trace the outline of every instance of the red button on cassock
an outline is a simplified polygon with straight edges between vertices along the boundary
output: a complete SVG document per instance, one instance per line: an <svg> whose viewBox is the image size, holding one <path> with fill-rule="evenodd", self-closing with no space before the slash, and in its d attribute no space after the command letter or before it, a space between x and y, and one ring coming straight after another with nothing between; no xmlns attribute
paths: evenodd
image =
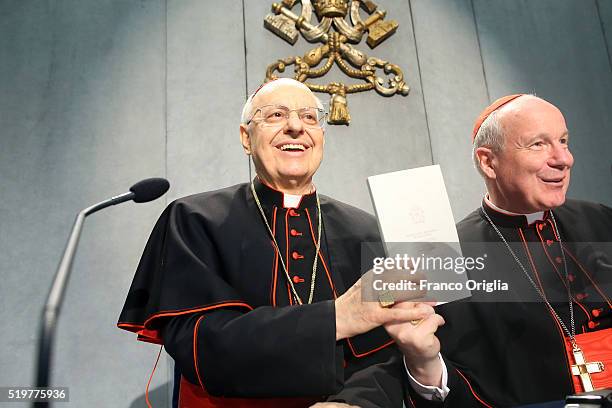
<svg viewBox="0 0 612 408"><path fill-rule="evenodd" d="M573 282L575 280L575 276L572 274L568 274L567 279L568 277L569 282Z"/></svg>
<svg viewBox="0 0 612 408"><path fill-rule="evenodd" d="M547 240L546 242L547 246L551 246L552 245L554 241L552 240Z"/></svg>
<svg viewBox="0 0 612 408"><path fill-rule="evenodd" d="M297 231L298 230L292 229L290 231L290 235L294 237L297 236L302 236L302 233Z"/></svg>
<svg viewBox="0 0 612 408"><path fill-rule="evenodd" d="M294 275L292 279L295 284L300 283L304 282L304 279L296 275L295 277Z"/></svg>
<svg viewBox="0 0 612 408"><path fill-rule="evenodd" d="M295 260L301 259L305 257L303 256L296 251L293 251L292 254L292 258Z"/></svg>
<svg viewBox="0 0 612 408"><path fill-rule="evenodd" d="M556 258L555 256L555 261L557 264L561 264L563 261L561 257L557 256Z"/></svg>
<svg viewBox="0 0 612 408"><path fill-rule="evenodd" d="M294 209L292 207L289 211L289 215L293 217L297 217L301 215Z"/></svg>
<svg viewBox="0 0 612 408"><path fill-rule="evenodd" d="M544 229L545 225L546 224L540 223L538 225L538 229L541 231Z"/></svg>

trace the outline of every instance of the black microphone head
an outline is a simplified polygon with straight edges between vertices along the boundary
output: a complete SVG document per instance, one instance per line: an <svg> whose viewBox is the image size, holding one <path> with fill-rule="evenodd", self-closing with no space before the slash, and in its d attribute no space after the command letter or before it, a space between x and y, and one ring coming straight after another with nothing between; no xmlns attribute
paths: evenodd
<svg viewBox="0 0 612 408"><path fill-rule="evenodd" d="M140 181L132 186L129 189L134 195L133 201L137 203L149 202L158 198L168 191L170 185L167 179L161 178L149 178Z"/></svg>

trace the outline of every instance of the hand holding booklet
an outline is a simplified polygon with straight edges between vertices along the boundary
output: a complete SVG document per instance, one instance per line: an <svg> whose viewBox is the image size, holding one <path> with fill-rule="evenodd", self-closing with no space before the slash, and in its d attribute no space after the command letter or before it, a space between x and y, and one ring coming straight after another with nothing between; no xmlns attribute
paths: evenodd
<svg viewBox="0 0 612 408"><path fill-rule="evenodd" d="M441 303L460 299L471 296L466 286L467 277L464 269L460 267L463 263L456 226L439 164L373 176L368 178L368 184L387 258L383 260L375 259L373 272L380 277L380 282L374 281L373 291L389 291L393 294L397 294L396 299L402 299L401 291L416 290L426 292L425 299Z"/></svg>

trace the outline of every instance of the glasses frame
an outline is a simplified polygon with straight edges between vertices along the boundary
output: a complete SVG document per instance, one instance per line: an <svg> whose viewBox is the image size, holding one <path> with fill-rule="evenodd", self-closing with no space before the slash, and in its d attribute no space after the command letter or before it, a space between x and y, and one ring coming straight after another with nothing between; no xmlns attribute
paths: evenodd
<svg viewBox="0 0 612 408"><path fill-rule="evenodd" d="M268 105L263 105L257 108L251 117L246 123L246 126L255 121L262 122L267 126L271 127L280 126L285 126L288 122L290 113L295 111L296 113L304 109L315 109L320 115L317 126L305 123L301 118L300 120L305 127L315 129L319 128L324 129L328 113L325 109L317 107L313 107L309 106L304 107L295 109L289 109L287 106L275 104L266 104ZM267 107L273 107L282 108L288 112L285 118L284 122L280 122L276 124L265 123L265 118L255 118L256 114L262 112L262 110Z"/></svg>

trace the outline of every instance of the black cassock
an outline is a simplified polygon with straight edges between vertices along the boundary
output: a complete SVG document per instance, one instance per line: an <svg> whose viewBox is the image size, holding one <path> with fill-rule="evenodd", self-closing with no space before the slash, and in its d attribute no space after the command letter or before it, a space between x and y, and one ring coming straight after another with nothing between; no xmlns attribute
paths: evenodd
<svg viewBox="0 0 612 408"><path fill-rule="evenodd" d="M599 204L568 200L564 205L551 211L560 231L556 231L550 211L545 212L544 220L528 224L526 217L507 215L496 211L483 202L483 208L473 212L457 225L465 256L483 256L476 249L479 245L463 245L471 242L499 243L492 251L490 247L484 271L472 271L469 277L477 281L498 279L508 283L509 289L500 302L485 297L501 295L478 292L471 300L451 303L438 307L438 312L445 318L446 324L437 331L441 343L441 351L448 367L450 392L443 403L426 401L411 391L411 398L417 406L447 406L451 407L490 406L510 406L563 399L574 392L570 370L564 342L565 334L483 214L484 209L514 250L528 272L550 300L556 312L569 328L570 320L567 290L563 283L568 280L573 298L576 334L611 328L610 306L612 270L597 267L597 257L611 262L610 244L598 247L586 243L612 243L612 209ZM559 234L563 243L569 276L566 280L559 240Z"/></svg>
<svg viewBox="0 0 612 408"><path fill-rule="evenodd" d="M138 333L140 340L162 344L174 359L183 378L181 384L203 390L209 402L203 406L232 406L233 401L242 401L242 406L251 406L258 402L236 398L310 397L350 402L365 407L402 407L401 383L397 365L388 362L397 358L398 351L382 328L341 342L335 341L335 313L333 299L347 290L361 276L362 242L380 242L375 219L365 212L325 196L320 196L323 228L312 304L296 305L283 268L248 184L240 184L232 187L182 198L170 204L158 220L146 246L118 323L118 327ZM255 187L296 290L305 304L309 297L318 224L315 194L305 195L296 209L283 208L283 194L264 185L255 179ZM263 406L307 406L306 402L285 398L275 402L266 400ZM386 375L389 369L394 375Z"/></svg>

